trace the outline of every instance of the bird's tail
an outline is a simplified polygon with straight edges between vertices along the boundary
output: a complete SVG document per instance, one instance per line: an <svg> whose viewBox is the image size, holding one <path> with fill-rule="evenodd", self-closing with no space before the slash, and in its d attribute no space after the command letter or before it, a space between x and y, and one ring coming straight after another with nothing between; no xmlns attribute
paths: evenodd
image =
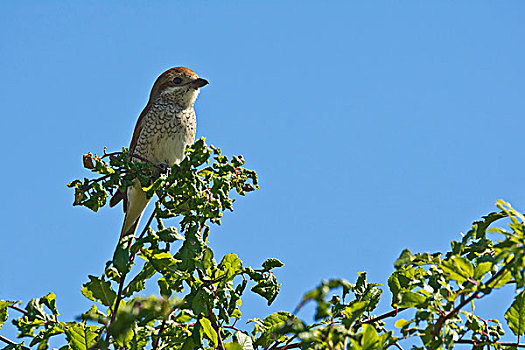
<svg viewBox="0 0 525 350"><path fill-rule="evenodd" d="M141 188L140 184L136 184L128 188L127 197L125 202L126 207L125 210L126 212L123 225L122 227L120 239L127 236L132 237L136 233L138 225L146 207L150 200L146 196L146 194Z"/></svg>
<svg viewBox="0 0 525 350"><path fill-rule="evenodd" d="M124 222L121 232L120 239L122 239L124 237L130 236L134 236L137 230L142 214L141 215L138 219L137 217L136 221L131 225L132 226L126 225L126 219Z"/></svg>

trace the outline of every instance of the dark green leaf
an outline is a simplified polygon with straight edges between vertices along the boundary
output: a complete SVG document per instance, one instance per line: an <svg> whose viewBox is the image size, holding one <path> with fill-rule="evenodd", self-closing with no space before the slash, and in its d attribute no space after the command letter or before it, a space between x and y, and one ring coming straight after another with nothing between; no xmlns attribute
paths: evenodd
<svg viewBox="0 0 525 350"><path fill-rule="evenodd" d="M176 228L174 227L169 227L158 231L157 234L162 241L169 242L173 242L177 240L182 240L185 238L180 234L178 233Z"/></svg>
<svg viewBox="0 0 525 350"><path fill-rule="evenodd" d="M163 277L159 279L158 282L159 289L161 296L167 299L170 297L172 293L169 287L169 285L164 277Z"/></svg>
<svg viewBox="0 0 525 350"><path fill-rule="evenodd" d="M154 275L156 271L152 264L146 262L143 267L143 268L132 280L124 290L124 296L131 296L135 292L142 291L145 287L145 281Z"/></svg>
<svg viewBox="0 0 525 350"><path fill-rule="evenodd" d="M130 264L129 253L129 249L122 244L118 244L114 254L113 260L113 264L118 271L122 274L126 274L130 270L131 262Z"/></svg>
<svg viewBox="0 0 525 350"><path fill-rule="evenodd" d="M265 261L264 262L262 265L263 269L266 270L272 270L270 269L281 267L285 265L280 261L279 260L274 258L270 258Z"/></svg>
<svg viewBox="0 0 525 350"><path fill-rule="evenodd" d="M408 264L415 258L411 251L407 249L405 249L397 260L394 264L394 267L397 269L403 266Z"/></svg>

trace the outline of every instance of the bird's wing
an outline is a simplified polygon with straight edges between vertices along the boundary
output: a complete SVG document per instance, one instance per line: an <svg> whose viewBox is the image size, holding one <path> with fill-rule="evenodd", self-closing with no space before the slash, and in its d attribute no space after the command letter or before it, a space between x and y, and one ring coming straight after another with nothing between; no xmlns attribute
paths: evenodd
<svg viewBox="0 0 525 350"><path fill-rule="evenodd" d="M131 142L129 149L129 151L132 155L135 150L137 142L143 127L145 118L146 116L149 112L151 108L151 104L149 101L148 103L141 113L136 123Z"/></svg>
<svg viewBox="0 0 525 350"><path fill-rule="evenodd" d="M141 113L136 123L131 142L129 149L129 153L132 154L134 153L138 139L142 130L145 118L150 109L150 101L148 103ZM110 200L110 207L113 207L119 203L124 198L124 202L123 209L126 213L127 203L126 193L123 193L119 190L117 190Z"/></svg>

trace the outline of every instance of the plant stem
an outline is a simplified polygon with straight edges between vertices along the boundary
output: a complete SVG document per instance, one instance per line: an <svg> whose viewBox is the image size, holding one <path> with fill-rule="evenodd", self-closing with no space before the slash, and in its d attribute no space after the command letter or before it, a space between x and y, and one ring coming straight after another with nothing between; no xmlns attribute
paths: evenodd
<svg viewBox="0 0 525 350"><path fill-rule="evenodd" d="M12 305L8 306L8 307L20 312L24 314L27 314L27 311L15 305Z"/></svg>
<svg viewBox="0 0 525 350"><path fill-rule="evenodd" d="M494 345L511 346L515 346L519 348L525 348L525 344L521 343L509 342L476 342L472 340L458 340L454 342L460 344L471 344L476 346L487 345Z"/></svg>
<svg viewBox="0 0 525 350"><path fill-rule="evenodd" d="M160 336L164 329L166 324L166 320L164 319L161 324L160 329L159 327L158 337L154 340L152 349L155 350L157 350L159 345L160 337Z"/></svg>
<svg viewBox="0 0 525 350"><path fill-rule="evenodd" d="M216 332L218 336L218 341L219 349L224 350L225 350L220 332L220 329L217 323L217 321L212 309L208 300L206 300L206 304L208 313L208 316L212 324L212 325Z"/></svg>
<svg viewBox="0 0 525 350"><path fill-rule="evenodd" d="M477 298L480 293L480 290L478 290L473 293L467 298L463 300L460 304L451 311L441 316L440 316L433 329L434 337L438 336L446 320L452 317L459 312L462 308L473 300ZM515 258L507 263L495 274L484 284L488 286L503 274L507 267L507 266L511 265Z"/></svg>
<svg viewBox="0 0 525 350"><path fill-rule="evenodd" d="M0 335L0 341L1 341L7 344L12 345L17 345L19 344L7 338ZM22 345L22 349L26 350L30 350L30 348L23 346Z"/></svg>
<svg viewBox="0 0 525 350"><path fill-rule="evenodd" d="M108 325L109 328L115 320L118 310L120 302L123 298L122 299L122 295L125 279L128 273L123 273L119 280L119 286L114 308L112 311L112 314L110 322ZM154 217L155 217L156 211L154 210L144 228L139 238L141 238L147 231ZM130 254L129 259L130 264L134 259L135 254ZM106 333L106 342L110 341L109 340L109 333ZM132 244L132 240L129 240L129 250Z"/></svg>
<svg viewBox="0 0 525 350"><path fill-rule="evenodd" d="M391 317L396 317L399 312L409 309L407 308L396 308L396 309L378 316L356 324L352 328L356 331L361 325L366 324L370 324L383 319Z"/></svg>

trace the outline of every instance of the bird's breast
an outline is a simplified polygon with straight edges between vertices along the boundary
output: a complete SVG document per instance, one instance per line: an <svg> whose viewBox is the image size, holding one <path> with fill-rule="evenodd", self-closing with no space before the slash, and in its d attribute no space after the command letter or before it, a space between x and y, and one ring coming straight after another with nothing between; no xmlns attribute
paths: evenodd
<svg viewBox="0 0 525 350"><path fill-rule="evenodd" d="M195 112L192 110L173 111L167 110L163 111L159 111L148 117L139 137L136 149L137 153L156 163L165 163L170 165L181 161L184 157L184 153L187 146L193 144L195 138L196 124Z"/></svg>

